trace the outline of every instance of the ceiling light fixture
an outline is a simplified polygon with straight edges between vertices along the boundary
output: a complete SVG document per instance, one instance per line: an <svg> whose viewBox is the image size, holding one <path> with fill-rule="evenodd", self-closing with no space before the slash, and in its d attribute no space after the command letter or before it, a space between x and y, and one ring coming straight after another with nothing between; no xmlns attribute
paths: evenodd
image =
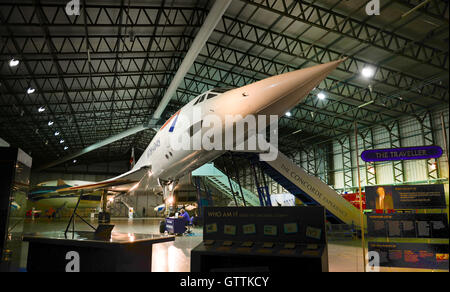
<svg viewBox="0 0 450 292"><path fill-rule="evenodd" d="M46 110L45 107L40 107L38 110L39 113L41 113L45 111Z"/></svg>
<svg viewBox="0 0 450 292"><path fill-rule="evenodd" d="M48 126L53 126L54 124L54 122L53 121L49 121L48 124Z"/></svg>
<svg viewBox="0 0 450 292"><path fill-rule="evenodd" d="M70 147L66 146L65 145L64 150L68 150L69 148Z"/></svg>
<svg viewBox="0 0 450 292"><path fill-rule="evenodd" d="M19 65L20 61L13 58L12 58L9 63L10 68L11 67L15 67Z"/></svg>
<svg viewBox="0 0 450 292"><path fill-rule="evenodd" d="M58 132L57 130L54 135L57 136L61 135L60 134L59 130Z"/></svg>
<svg viewBox="0 0 450 292"><path fill-rule="evenodd" d="M321 100L327 99L325 98L327 97L325 93L321 92L316 96Z"/></svg>
<svg viewBox="0 0 450 292"><path fill-rule="evenodd" d="M362 73L363 77L367 78L371 78L374 77L375 73L375 69L371 67L365 67L362 71Z"/></svg>
<svg viewBox="0 0 450 292"><path fill-rule="evenodd" d="M291 117L292 116L291 112L287 112L286 115L287 117Z"/></svg>
<svg viewBox="0 0 450 292"><path fill-rule="evenodd" d="M60 145L61 144L65 143L65 140L61 139L60 141Z"/></svg>
<svg viewBox="0 0 450 292"><path fill-rule="evenodd" d="M33 94L36 90L35 89L30 87L29 89L28 87L27 94Z"/></svg>

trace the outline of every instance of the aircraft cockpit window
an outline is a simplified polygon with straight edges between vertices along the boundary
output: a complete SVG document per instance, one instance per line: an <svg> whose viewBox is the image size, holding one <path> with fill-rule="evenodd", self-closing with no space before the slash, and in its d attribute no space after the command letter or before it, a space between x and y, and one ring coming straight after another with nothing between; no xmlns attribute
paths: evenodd
<svg viewBox="0 0 450 292"><path fill-rule="evenodd" d="M213 89L212 92L211 92L204 94L197 99L193 105L194 106L195 106L207 100L211 99L232 89L228 88L216 88L218 89Z"/></svg>
<svg viewBox="0 0 450 292"><path fill-rule="evenodd" d="M228 87L226 88L215 88L211 90L211 91L215 93L222 94L232 90L236 88L232 88Z"/></svg>
<svg viewBox="0 0 450 292"><path fill-rule="evenodd" d="M198 104L203 102L205 99L205 95L203 95L199 98L198 99L194 104L194 106Z"/></svg>
<svg viewBox="0 0 450 292"><path fill-rule="evenodd" d="M209 93L207 97L207 100L211 99L219 95L215 93Z"/></svg>

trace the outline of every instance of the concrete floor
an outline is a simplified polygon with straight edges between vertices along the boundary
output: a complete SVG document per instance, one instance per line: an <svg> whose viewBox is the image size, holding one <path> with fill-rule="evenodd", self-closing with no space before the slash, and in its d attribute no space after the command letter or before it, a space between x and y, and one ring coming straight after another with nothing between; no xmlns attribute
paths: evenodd
<svg viewBox="0 0 450 292"><path fill-rule="evenodd" d="M153 245L152 269L155 272L190 272L190 251L198 245L203 240L201 228L194 228L192 234L188 236L178 236L174 242ZM329 268L331 272L362 272L363 268L361 243L359 240L345 239L337 239L329 238ZM29 233L55 231L62 231L66 229L67 221L61 220L50 220L42 218L33 221L28 219L22 224L18 224L13 233L13 242L9 246L13 253L12 261L14 266L18 266L21 271L25 271L28 244L20 242L20 236L22 232ZM159 234L159 224L162 218L154 218L150 219L115 219L110 222L116 226L113 232L126 233L149 234ZM90 231L89 227L78 220L76 226L78 231ZM417 271L419 270L382 268L381 271ZM92 225L97 225L93 220Z"/></svg>

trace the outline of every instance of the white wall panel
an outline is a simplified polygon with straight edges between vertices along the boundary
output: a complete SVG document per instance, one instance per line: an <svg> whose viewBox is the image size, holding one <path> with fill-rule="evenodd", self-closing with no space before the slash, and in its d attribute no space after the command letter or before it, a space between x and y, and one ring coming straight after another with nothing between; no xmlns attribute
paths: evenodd
<svg viewBox="0 0 450 292"><path fill-rule="evenodd" d="M390 184L394 183L393 175L393 171L392 164L390 163L380 163L376 168L376 175L378 184L382 185L385 184Z"/></svg>

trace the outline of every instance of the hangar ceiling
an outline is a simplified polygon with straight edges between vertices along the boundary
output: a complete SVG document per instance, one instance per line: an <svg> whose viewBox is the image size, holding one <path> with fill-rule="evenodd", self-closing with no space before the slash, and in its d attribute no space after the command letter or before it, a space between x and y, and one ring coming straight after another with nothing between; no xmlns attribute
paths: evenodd
<svg viewBox="0 0 450 292"><path fill-rule="evenodd" d="M216 87L238 87L271 76L348 56L347 60L301 104L280 120L280 147L284 152L295 151L303 146L336 138L353 130L355 120L362 127L370 127L403 117L443 107L449 104L449 79L448 40L449 34L448 1L432 0L419 9L403 15L426 0L396 0L382 1L381 16L368 16L365 11L367 0L234 0L172 99L163 116L161 124L185 104L204 91ZM0 137L30 153L37 165L47 163L148 121L156 109L214 2L205 0L163 0L159 1L129 0L83 0L79 16L68 16L65 11L66 1L24 0L0 0ZM128 159L133 145L140 154L155 135L152 130L147 130L80 157L78 163ZM361 76L362 70L368 67L376 69L375 77L368 79ZM9 67L12 57L21 62L17 67ZM318 93L325 93L326 99L318 99ZM27 88L34 88L35 92L28 94Z"/></svg>

